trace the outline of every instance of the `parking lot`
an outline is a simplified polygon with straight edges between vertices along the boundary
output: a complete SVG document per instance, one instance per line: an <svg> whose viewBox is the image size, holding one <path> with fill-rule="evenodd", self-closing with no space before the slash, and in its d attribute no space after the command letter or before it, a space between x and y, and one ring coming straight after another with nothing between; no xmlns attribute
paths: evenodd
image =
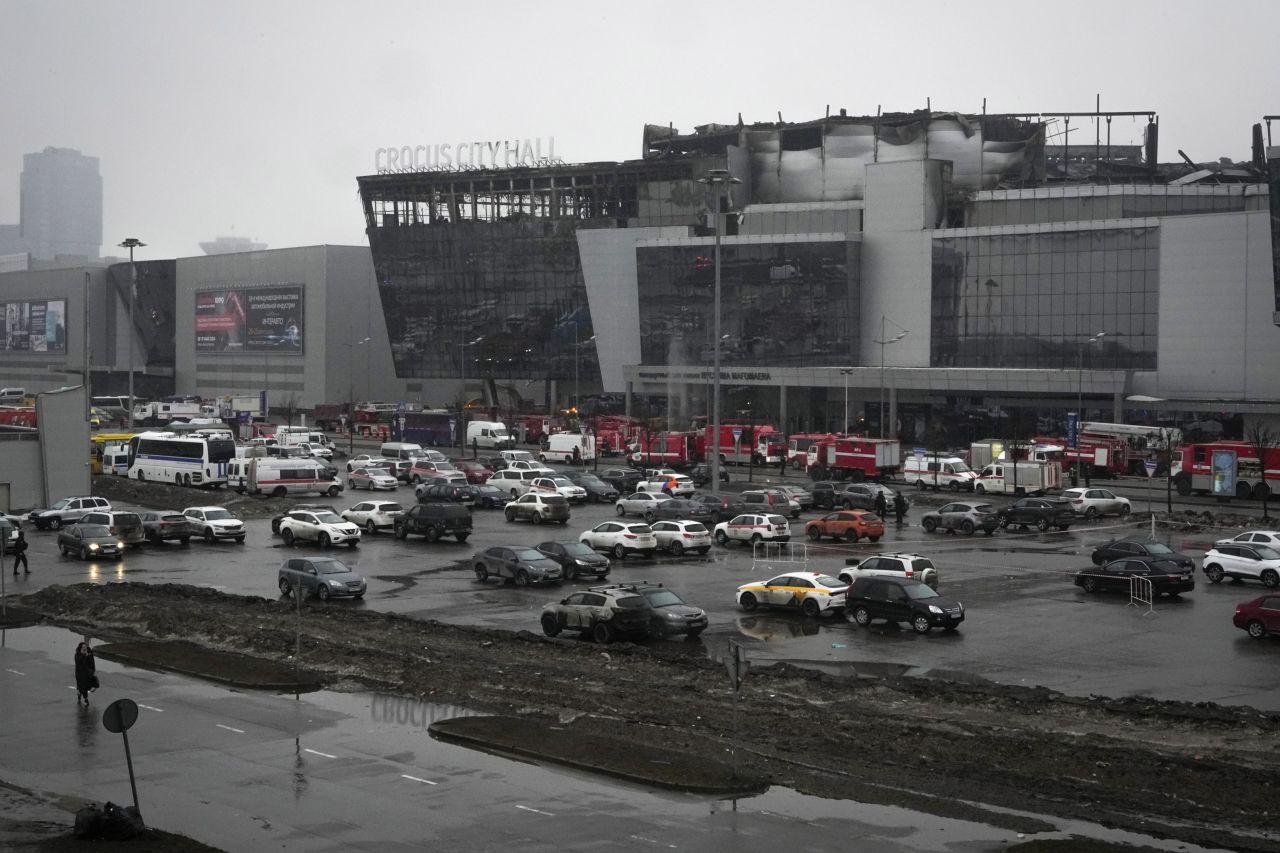
<svg viewBox="0 0 1280 853"><path fill-rule="evenodd" d="M723 655L730 638L744 643L754 661L776 660L858 675L930 674L1050 687L1075 694L1143 694L1163 698L1280 707L1280 689L1272 686L1277 641L1254 641L1230 624L1235 604L1261 593L1259 584L1208 584L1197 571L1197 589L1179 600L1158 598L1151 613L1119 594L1089 595L1071 584L1070 573L1088 565L1092 548L1118 536L1146 532L1145 520L1081 522L1066 532L998 532L991 537L925 533L918 522L922 513L946 498L911 494L916 503L899 529L890 518L884 538L877 544L808 543L801 533L803 522L820 514L812 510L793 523L794 553L756 560L749 545L715 546L707 557L615 558L608 582L646 581L665 584L708 613L711 626L699 639L662 641L689 654ZM551 539L575 540L582 531L616 517L612 505L575 505L568 525L505 522L500 511L475 509L473 534L464 545L448 539L430 544L417 536L400 542L387 532L365 537L358 548L337 547L325 552L357 568L369 581L365 599L330 602L327 606L377 609L443 621L538 632L542 605L597 582L585 580L546 587L521 587L474 580L471 556L492 545L532 545ZM849 557L903 551L924 554L939 567L941 593L964 602L968 616L958 632L916 635L908 626L857 628L836 615L811 620L793 612L740 612L733 597L739 585L797 569L836 573ZM58 556L52 533L30 531L32 575L6 579L19 592L52 583L131 581L196 584L244 595L276 596L276 571L287 553L322 553L314 544L286 548L265 519L246 519L247 542L147 545L118 561L84 562ZM1167 536L1170 546L1196 557L1227 531ZM329 502L339 510L366 498L364 492L345 494ZM192 491L191 504L216 503L219 494ZM389 495L408 506L413 501L411 490L404 486ZM1008 499L987 496L998 506Z"/></svg>

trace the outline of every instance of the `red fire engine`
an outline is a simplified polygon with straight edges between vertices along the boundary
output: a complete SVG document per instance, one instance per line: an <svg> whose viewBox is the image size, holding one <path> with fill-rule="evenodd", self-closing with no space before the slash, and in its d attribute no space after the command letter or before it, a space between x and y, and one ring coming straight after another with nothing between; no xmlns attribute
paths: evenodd
<svg viewBox="0 0 1280 853"><path fill-rule="evenodd" d="M1039 436L1032 440L1037 445L1054 446L1062 448L1061 460L1063 471L1068 470L1078 463L1082 466L1091 466L1088 474L1092 477L1114 477L1127 473L1129 468L1128 445L1124 439L1115 436L1081 433L1078 436L1078 447L1071 448L1065 438Z"/></svg>
<svg viewBox="0 0 1280 853"><path fill-rule="evenodd" d="M727 464L746 465L752 463L766 465L777 465L787 450L786 437L771 425L724 421L720 427L719 449L722 460ZM708 460L713 448L715 435L714 426L708 425L700 433L699 457Z"/></svg>
<svg viewBox="0 0 1280 853"><path fill-rule="evenodd" d="M1241 499L1258 499L1275 494L1280 487L1280 447L1265 447L1264 465L1259 464L1257 448L1251 444L1243 441L1224 440L1216 442L1185 444L1173 452L1173 484L1181 496L1193 493L1212 493L1214 489L1214 456L1219 451L1230 451L1234 456L1235 487L1234 496Z"/></svg>
<svg viewBox="0 0 1280 853"><path fill-rule="evenodd" d="M893 476L901 463L901 453L900 442L895 439L882 439L854 436L836 436L818 441L809 450L809 475L814 480L828 479L879 480Z"/></svg>
<svg viewBox="0 0 1280 853"><path fill-rule="evenodd" d="M788 465L795 470L804 470L808 464L808 453L810 448L819 441L826 439L833 439L837 437L834 433L798 433L789 436L787 442Z"/></svg>
<svg viewBox="0 0 1280 853"><path fill-rule="evenodd" d="M0 407L0 425L18 427L37 427L37 419L35 407L31 406Z"/></svg>
<svg viewBox="0 0 1280 853"><path fill-rule="evenodd" d="M697 443L699 434L691 432L660 432L649 434L641 434L637 440L635 450L628 456L631 463L647 467L664 466L684 468L698 459Z"/></svg>

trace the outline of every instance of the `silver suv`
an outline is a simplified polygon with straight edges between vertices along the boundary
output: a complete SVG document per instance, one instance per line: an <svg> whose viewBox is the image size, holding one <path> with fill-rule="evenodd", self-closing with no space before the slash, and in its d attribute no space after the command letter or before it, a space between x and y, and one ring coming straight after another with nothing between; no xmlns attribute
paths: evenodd
<svg viewBox="0 0 1280 853"><path fill-rule="evenodd" d="M799 518L801 513L801 506L800 502L778 489L766 489L764 490L752 490L742 492L741 499L748 511L770 511L789 516L793 519Z"/></svg>
<svg viewBox="0 0 1280 853"><path fill-rule="evenodd" d="M112 511L112 506L105 498L90 496L76 496L61 499L47 509L36 510L30 513L28 518L38 530L59 529L65 524L74 523L89 511Z"/></svg>
<svg viewBox="0 0 1280 853"><path fill-rule="evenodd" d="M938 571L930 559L921 555L909 553L896 553L871 556L864 559L852 557L846 559L846 568L839 573L839 579L852 584L858 577L875 576L889 576L905 578L923 582L931 588L936 590L938 586Z"/></svg>

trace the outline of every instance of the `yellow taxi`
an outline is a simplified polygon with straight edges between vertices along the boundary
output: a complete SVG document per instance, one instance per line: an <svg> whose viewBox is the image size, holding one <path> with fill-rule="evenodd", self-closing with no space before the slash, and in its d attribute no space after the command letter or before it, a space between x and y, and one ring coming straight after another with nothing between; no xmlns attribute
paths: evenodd
<svg viewBox="0 0 1280 853"><path fill-rule="evenodd" d="M849 584L835 577L815 572L791 572L763 581L748 583L737 588L737 603L744 611L751 612L760 607L766 607L799 610L804 616L817 617L825 612L841 610L845 604L845 599Z"/></svg>

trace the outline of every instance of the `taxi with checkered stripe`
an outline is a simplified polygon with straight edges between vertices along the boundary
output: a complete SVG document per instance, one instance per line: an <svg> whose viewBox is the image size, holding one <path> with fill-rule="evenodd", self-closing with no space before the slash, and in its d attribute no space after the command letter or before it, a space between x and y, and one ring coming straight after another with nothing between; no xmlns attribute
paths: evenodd
<svg viewBox="0 0 1280 853"><path fill-rule="evenodd" d="M833 576L811 572L792 572L763 581L753 582L737 587L737 604L745 611L750 612L762 607L798 610L806 616L816 617L826 612L842 610L849 584Z"/></svg>

